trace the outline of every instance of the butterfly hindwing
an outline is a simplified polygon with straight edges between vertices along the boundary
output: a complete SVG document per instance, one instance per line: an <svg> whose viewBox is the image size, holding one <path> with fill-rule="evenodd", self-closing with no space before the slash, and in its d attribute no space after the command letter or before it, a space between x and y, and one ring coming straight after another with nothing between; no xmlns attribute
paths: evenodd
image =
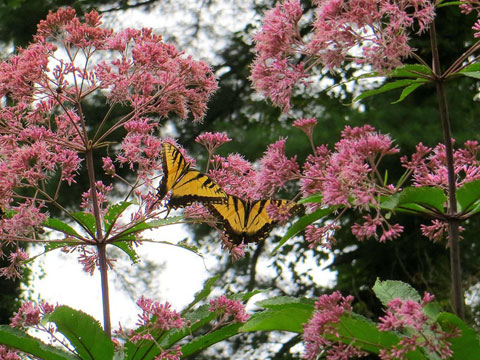
<svg viewBox="0 0 480 360"><path fill-rule="evenodd" d="M195 202L210 203L220 203L224 201L226 195L222 188L217 184L208 176L194 169L190 169L190 165L178 149L170 143L164 142L162 145L162 166L164 175L158 189L157 195L161 201L170 191L170 198L167 204L167 208L175 208L188 206Z"/></svg>
<svg viewBox="0 0 480 360"><path fill-rule="evenodd" d="M245 201L234 196L228 196L227 202L220 204L208 204L209 208L216 216L220 218L223 224L225 231L232 242L237 245L243 243L258 242L265 239L276 222L270 218L266 210L269 205L273 203L279 207L288 206L289 200L267 200ZM288 209L292 209L293 206Z"/></svg>

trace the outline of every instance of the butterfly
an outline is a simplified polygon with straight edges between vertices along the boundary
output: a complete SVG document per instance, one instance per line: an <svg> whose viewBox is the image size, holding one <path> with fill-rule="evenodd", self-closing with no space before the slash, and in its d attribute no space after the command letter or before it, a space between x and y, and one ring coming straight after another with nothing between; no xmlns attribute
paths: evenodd
<svg viewBox="0 0 480 360"><path fill-rule="evenodd" d="M288 200L270 200L266 199L262 200L250 201L243 200L237 197L229 195L226 202L222 203L211 203L207 205L211 212L220 219L223 224L225 232L231 241L236 245L243 243L259 242L267 237L270 231L277 222L270 217L265 209L272 203L278 207L282 207L286 206L291 215L298 210L300 206Z"/></svg>
<svg viewBox="0 0 480 360"><path fill-rule="evenodd" d="M167 204L168 209L188 206L195 202L210 203L219 203L224 202L227 196L223 189L208 176L197 170L191 169L190 165L177 147L168 142L162 142L162 161L163 177L160 184L157 189L157 197L162 201L170 191L171 194Z"/></svg>

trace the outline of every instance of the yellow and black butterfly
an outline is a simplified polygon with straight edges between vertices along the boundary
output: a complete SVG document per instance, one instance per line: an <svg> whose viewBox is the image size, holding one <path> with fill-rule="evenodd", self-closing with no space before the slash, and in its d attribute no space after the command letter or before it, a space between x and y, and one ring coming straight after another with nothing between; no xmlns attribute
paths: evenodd
<svg viewBox="0 0 480 360"><path fill-rule="evenodd" d="M227 195L220 186L213 181L210 177L197 170L191 169L189 164L181 153L179 149L169 142L163 142L162 147L162 159L163 177L157 191L157 196L161 201L170 191L171 195L167 204L168 209L188 206L195 202L210 203L221 203L225 201Z"/></svg>
<svg viewBox="0 0 480 360"><path fill-rule="evenodd" d="M223 224L225 232L231 241L236 245L243 243L259 242L267 237L270 231L277 222L270 218L266 210L267 206L273 203L278 207L286 206L291 215L298 210L299 206L288 200L268 200L268 199L252 201L246 201L234 196L229 195L227 201L223 203L211 203L207 205L211 212L220 219Z"/></svg>

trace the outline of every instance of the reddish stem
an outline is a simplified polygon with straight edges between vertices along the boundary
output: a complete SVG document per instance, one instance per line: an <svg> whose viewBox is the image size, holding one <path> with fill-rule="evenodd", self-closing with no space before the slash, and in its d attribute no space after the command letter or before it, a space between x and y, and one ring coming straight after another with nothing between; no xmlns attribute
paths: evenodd
<svg viewBox="0 0 480 360"><path fill-rule="evenodd" d="M448 203L447 214L450 215L448 222L449 241L453 304L456 315L463 319L464 317L464 300L461 279L461 269L459 239L459 226L458 221L453 218L457 213L456 188L452 140L447 102L444 86L444 78L441 72L437 42L435 25L433 22L430 29L430 36L432 51L433 73L434 71L436 89L439 105L440 118L444 135L445 150L448 175Z"/></svg>

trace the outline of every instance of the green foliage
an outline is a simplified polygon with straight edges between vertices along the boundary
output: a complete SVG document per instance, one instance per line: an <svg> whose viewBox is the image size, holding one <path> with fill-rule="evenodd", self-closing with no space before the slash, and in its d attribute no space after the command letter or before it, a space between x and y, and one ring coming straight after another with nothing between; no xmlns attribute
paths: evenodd
<svg viewBox="0 0 480 360"><path fill-rule="evenodd" d="M392 299L399 298L403 300L412 300L416 302L420 302L421 298L417 291L412 287L410 285L400 281L394 281L390 280L386 281L381 281L377 279L373 288L374 293L385 307Z"/></svg>
<svg viewBox="0 0 480 360"><path fill-rule="evenodd" d="M70 353L59 349L53 346L44 344L37 338L32 337L25 333L19 330L10 328L10 326L0 325L0 344L5 345L45 360L68 360L79 359Z"/></svg>

